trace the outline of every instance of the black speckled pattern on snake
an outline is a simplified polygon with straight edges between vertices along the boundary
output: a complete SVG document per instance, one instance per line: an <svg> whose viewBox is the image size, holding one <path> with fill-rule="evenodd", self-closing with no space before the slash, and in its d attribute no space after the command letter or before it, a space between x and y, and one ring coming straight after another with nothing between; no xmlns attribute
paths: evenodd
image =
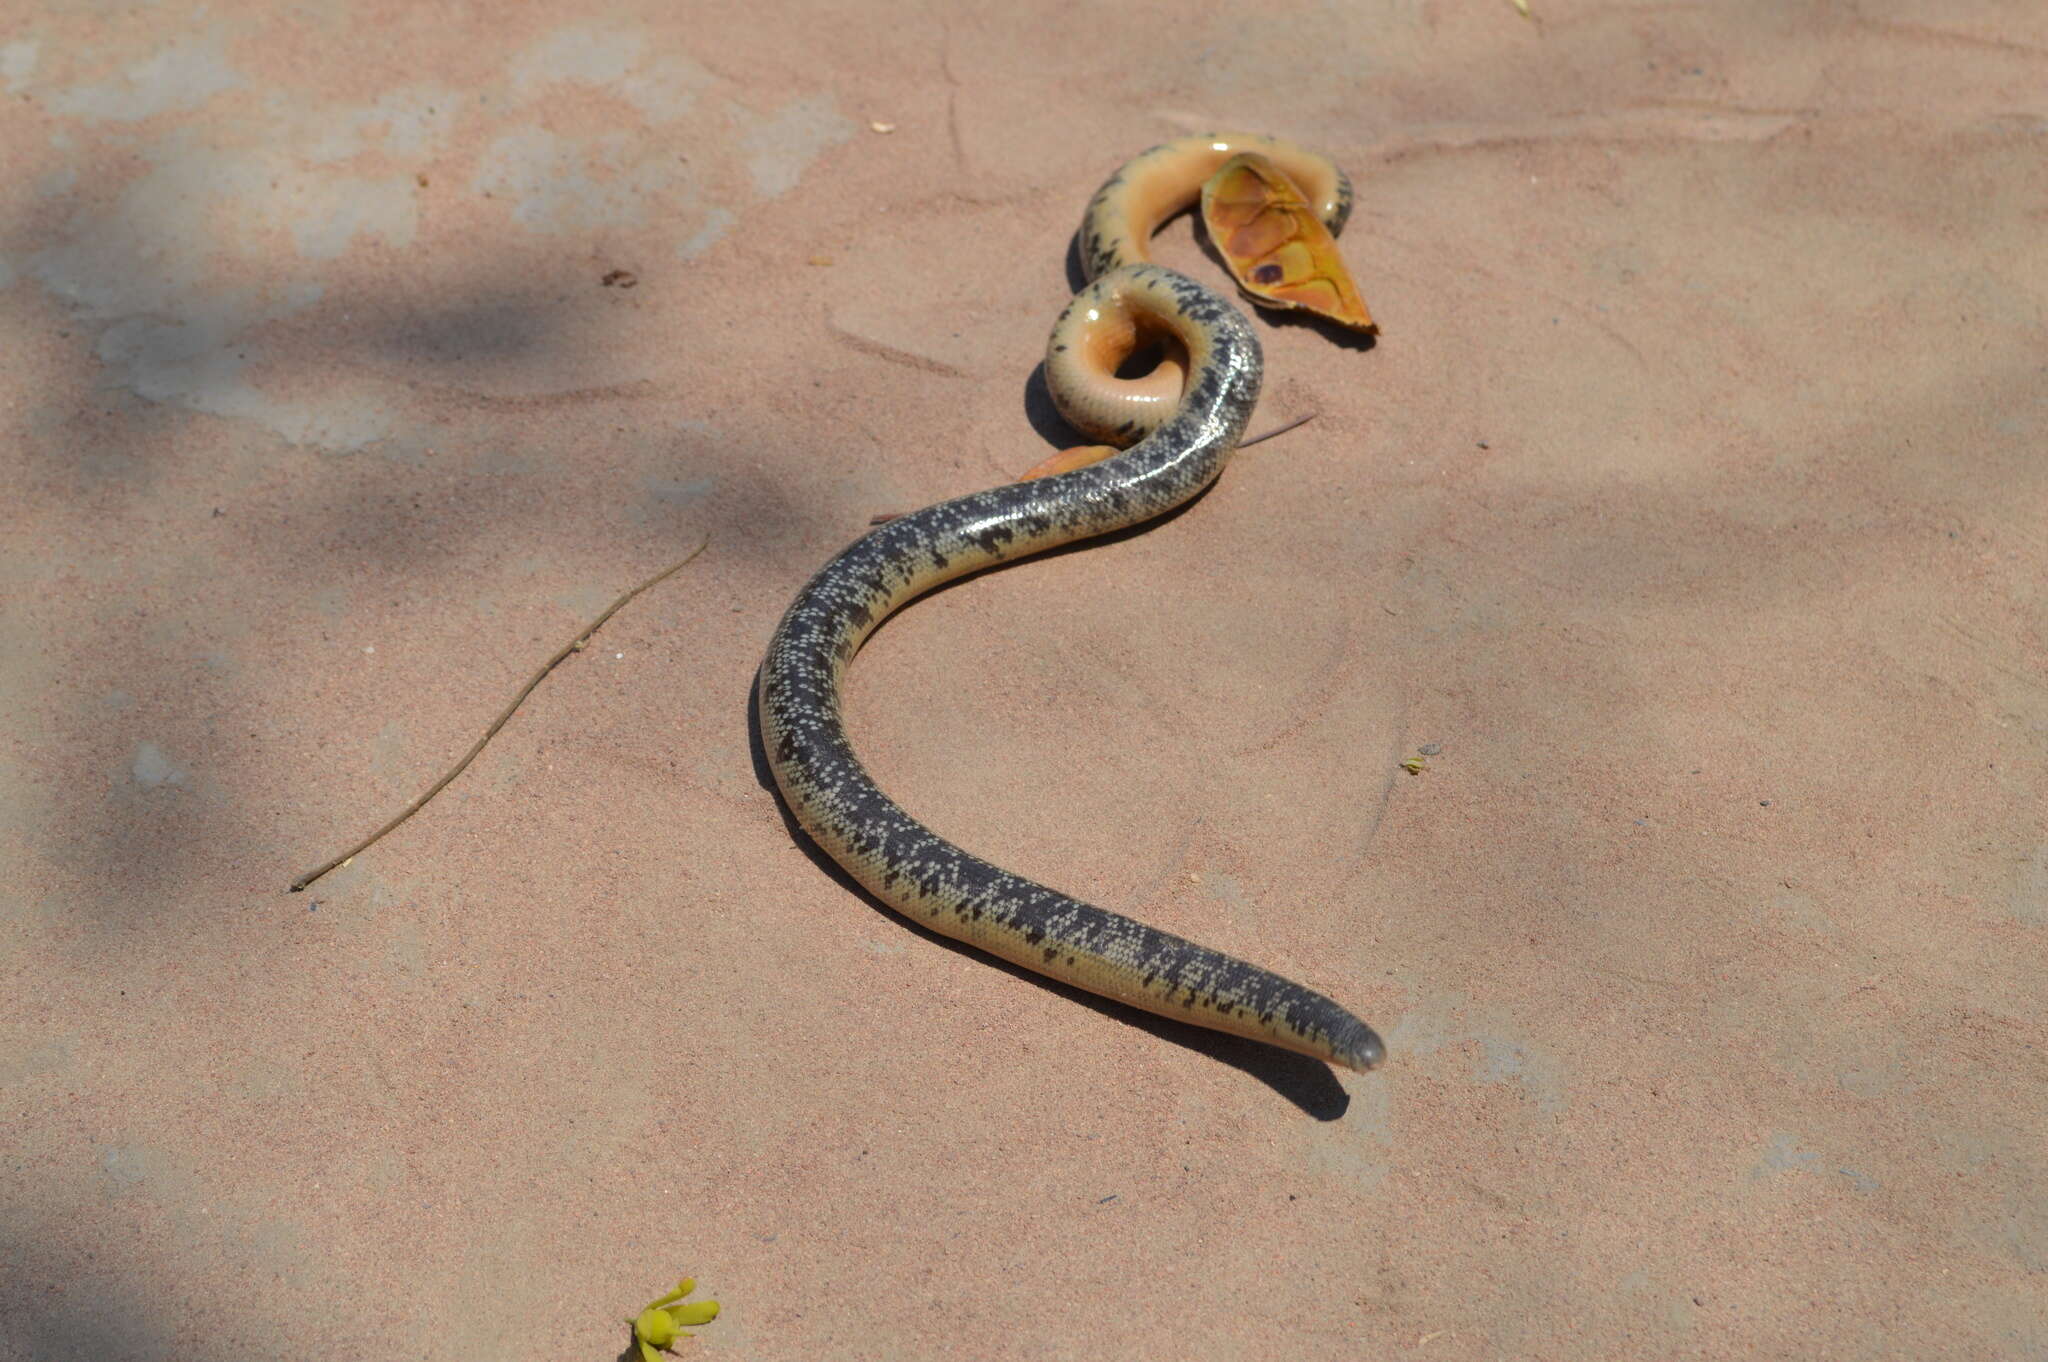
<svg viewBox="0 0 2048 1362"><path fill-rule="evenodd" d="M1200 284L1162 267L1105 256L1101 276L1075 296L1054 335L1091 313L1121 313L1174 336L1186 353L1185 390L1161 422L1132 447L1092 465L951 500L891 520L840 552L801 589L776 630L759 674L757 699L766 759L795 818L813 839L877 898L912 920L1041 974L1164 1016L1269 1043L1361 1071L1381 1061L1383 1044L1369 1026L1326 997L1273 973L1010 873L951 844L914 819L875 785L856 755L842 724L841 683L851 658L882 620L911 599L965 573L1150 520L1194 497L1217 477L1240 438L1259 393L1263 362L1258 339L1236 307ZM1097 431L1115 443L1127 443L1134 431Z"/></svg>

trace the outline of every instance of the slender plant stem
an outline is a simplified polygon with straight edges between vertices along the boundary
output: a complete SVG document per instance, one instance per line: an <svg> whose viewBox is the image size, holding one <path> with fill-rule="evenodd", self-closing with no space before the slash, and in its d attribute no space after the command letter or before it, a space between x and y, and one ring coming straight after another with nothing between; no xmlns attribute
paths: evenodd
<svg viewBox="0 0 2048 1362"><path fill-rule="evenodd" d="M1315 418L1317 413L1311 412L1257 435L1241 440L1236 448L1241 449L1266 441L1293 430Z"/></svg>
<svg viewBox="0 0 2048 1362"><path fill-rule="evenodd" d="M291 882L289 892L299 892L335 868L348 862L410 818L466 769L539 684L558 665L571 654L580 650L594 633L632 599L670 577L701 554L708 545L708 536L685 558L623 594L534 673L466 754L425 792L410 802L400 813L356 845Z"/></svg>
<svg viewBox="0 0 2048 1362"><path fill-rule="evenodd" d="M1236 448L1242 449L1282 435L1314 419L1317 413L1312 412L1257 435L1240 441ZM876 514L870 518L869 526L876 526L900 517L901 512L885 512Z"/></svg>

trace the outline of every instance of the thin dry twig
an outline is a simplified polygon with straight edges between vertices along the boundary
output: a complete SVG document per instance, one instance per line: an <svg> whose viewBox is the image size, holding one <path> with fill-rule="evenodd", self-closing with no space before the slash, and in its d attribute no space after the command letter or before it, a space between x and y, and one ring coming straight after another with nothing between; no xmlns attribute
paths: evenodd
<svg viewBox="0 0 2048 1362"><path fill-rule="evenodd" d="M1258 435L1241 440L1236 448L1240 450L1289 432L1314 419L1317 413L1311 412ZM878 526L901 516L903 512L883 512L872 515L868 523L870 527Z"/></svg>
<svg viewBox="0 0 2048 1362"><path fill-rule="evenodd" d="M1310 412L1263 433L1240 441L1237 447L1240 450L1289 432L1314 419L1318 413Z"/></svg>
<svg viewBox="0 0 2048 1362"><path fill-rule="evenodd" d="M423 794L415 798L396 816L353 847L292 881L288 891L298 893L326 874L349 861L406 821L465 770L545 677L572 653L581 650L592 635L629 601L663 581L694 560L708 545L708 536L683 559L623 594L543 665L527 681L467 753Z"/></svg>

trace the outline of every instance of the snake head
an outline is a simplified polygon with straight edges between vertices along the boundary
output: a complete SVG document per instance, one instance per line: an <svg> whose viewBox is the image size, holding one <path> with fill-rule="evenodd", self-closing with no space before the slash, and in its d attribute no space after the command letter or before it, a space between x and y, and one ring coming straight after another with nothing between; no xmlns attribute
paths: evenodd
<svg viewBox="0 0 2048 1362"><path fill-rule="evenodd" d="M1244 293L1263 307L1304 309L1353 330L1370 333L1378 331L1330 233L1286 174L1267 157L1245 152L1226 162L1202 187L1201 210L1211 240Z"/></svg>

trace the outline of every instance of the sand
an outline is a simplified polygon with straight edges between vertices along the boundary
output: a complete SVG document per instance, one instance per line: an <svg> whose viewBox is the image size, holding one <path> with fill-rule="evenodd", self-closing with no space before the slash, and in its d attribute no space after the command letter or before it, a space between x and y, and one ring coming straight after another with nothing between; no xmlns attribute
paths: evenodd
<svg viewBox="0 0 2048 1362"><path fill-rule="evenodd" d="M1414 4L827 7L21 3L0 27L0 901L1 1359L614 1358L635 1312L687 1271L725 1308L682 1355L760 1359L2015 1358L2048 1353L2048 85L2048 12L2027 3L1651 6L1461 0ZM1001 864L1302 978L1381 1026L1390 1062L1362 1077L1094 1004L908 928L830 874L790 830L749 738L751 673L787 598L871 517L998 483L1066 441L1034 375L1087 196L1126 154L1212 125L1273 131L1329 150L1360 187L1344 247L1384 334L1370 350L1262 321L1270 370L1255 428L1316 419L1239 457L1210 496L1153 531L973 579L893 620L854 668L848 718L879 781L937 830ZM614 597L709 537L703 557L614 617L423 814L303 895L285 884L399 810L471 743L525 677ZM1219 281L1185 219L1161 234L1160 259Z"/></svg>

